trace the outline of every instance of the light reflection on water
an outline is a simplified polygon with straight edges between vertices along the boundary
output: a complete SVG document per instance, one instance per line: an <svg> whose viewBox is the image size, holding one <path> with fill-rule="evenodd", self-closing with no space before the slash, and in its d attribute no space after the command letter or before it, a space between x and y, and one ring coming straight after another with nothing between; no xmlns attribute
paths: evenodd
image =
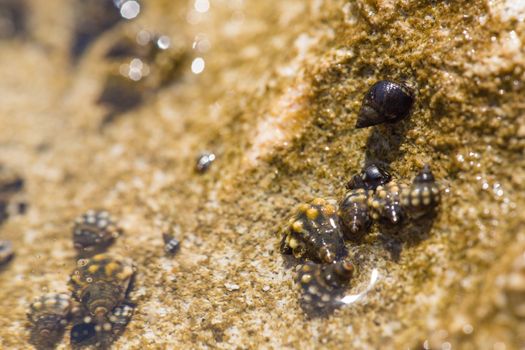
<svg viewBox="0 0 525 350"><path fill-rule="evenodd" d="M211 47L211 44L206 34L197 34L194 39L192 46L193 49L199 52L204 52L208 51Z"/></svg>
<svg viewBox="0 0 525 350"><path fill-rule="evenodd" d="M193 61L191 65L191 69L192 73L197 74L199 74L203 72L205 68L205 62L203 58L201 57L196 57Z"/></svg>
<svg viewBox="0 0 525 350"><path fill-rule="evenodd" d="M377 268L374 268L371 273L369 284L367 286L365 290L360 293L356 294L348 295L344 296L340 301L342 304L349 305L354 303L358 301L368 293L374 286L377 282L379 278L379 272Z"/></svg>
<svg viewBox="0 0 525 350"><path fill-rule="evenodd" d="M164 35L163 35L158 38L157 43L158 48L164 50L168 49L171 45L171 40L168 36Z"/></svg>
<svg viewBox="0 0 525 350"><path fill-rule="evenodd" d="M195 0L194 7L196 11L200 13L204 13L208 11L210 7L210 5L209 0Z"/></svg>
<svg viewBox="0 0 525 350"><path fill-rule="evenodd" d="M119 10L122 18L130 20L135 18L140 14L141 8L140 4L138 1L134 0L115 0L113 1L115 5Z"/></svg>

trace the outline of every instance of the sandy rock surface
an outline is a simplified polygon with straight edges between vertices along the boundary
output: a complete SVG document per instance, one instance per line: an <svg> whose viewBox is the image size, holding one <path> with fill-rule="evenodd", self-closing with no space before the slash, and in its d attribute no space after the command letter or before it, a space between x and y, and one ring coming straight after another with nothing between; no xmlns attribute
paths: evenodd
<svg viewBox="0 0 525 350"><path fill-rule="evenodd" d="M67 280L76 263L71 230L75 218L89 208L104 208L118 218L125 232L108 251L134 259L138 270L131 296L138 308L125 333L114 344L114 349L274 349L369 349L516 349L525 348L525 94L525 9L520 1L271 0L143 1L140 14L133 20L123 19L93 35L85 49L75 57L72 50L78 18L91 12L79 9L79 0L25 1L25 26L20 33L0 38L0 162L24 175L28 213L10 218L0 227L0 238L13 241L17 257L0 271L0 343L4 349L28 349L26 312L32 299L46 292L68 292ZM365 296L324 318L309 318L300 310L292 265L280 253L278 231L294 206L313 197L342 198L347 180L369 162L387 163L396 178L411 179L426 162L430 164L444 191L439 214L429 228L386 233L376 226L363 242L346 245L358 269L347 294L358 294L368 288L372 274L378 277ZM111 74L132 75L133 64L108 57L108 52L127 37L134 37L142 30L168 36L177 50L168 82L160 60L138 68L141 74L136 104L124 110L99 102ZM380 78L404 81L417 92L411 117L397 124L355 130L354 126L361 101L368 87ZM171 258L164 254L162 234L168 227L181 242L181 251ZM195 160L202 151L213 151L218 158L204 175L194 172ZM70 348L67 332L58 349Z"/></svg>

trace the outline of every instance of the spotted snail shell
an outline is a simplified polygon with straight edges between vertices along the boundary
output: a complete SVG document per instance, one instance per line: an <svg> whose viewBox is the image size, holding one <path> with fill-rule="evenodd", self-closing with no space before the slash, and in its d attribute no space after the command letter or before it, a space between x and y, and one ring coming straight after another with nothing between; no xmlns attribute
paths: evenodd
<svg viewBox="0 0 525 350"><path fill-rule="evenodd" d="M98 320L102 320L118 305L122 303L125 298L132 277L134 273L134 267L131 259L118 258L110 256L106 254L98 254L89 259L80 259L77 264L77 268L71 273L70 283L72 287L74 297L78 300L87 311Z"/></svg>
<svg viewBox="0 0 525 350"><path fill-rule="evenodd" d="M405 190L406 186L395 181L392 181L385 185L377 187L376 191L374 196L369 197L368 203L371 211L371 217L375 220L380 220L385 221L391 224L400 224L403 220L405 215L401 203L401 193Z"/></svg>
<svg viewBox="0 0 525 350"><path fill-rule="evenodd" d="M411 185L403 190L402 199L402 204L406 211L411 216L415 218L421 217L433 213L439 205L441 198L439 185L437 184L429 166L425 165L421 171L414 179Z"/></svg>
<svg viewBox="0 0 525 350"><path fill-rule="evenodd" d="M72 302L70 296L66 294L50 294L52 293L41 296L32 302L27 316L32 326L32 339L37 343L44 343L46 344L55 341L61 334L69 320L70 314L72 307Z"/></svg>
<svg viewBox="0 0 525 350"><path fill-rule="evenodd" d="M323 313L338 306L341 297L349 283L354 271L353 265L347 260L343 260L332 264L324 265L308 262L299 267L297 278L301 293L301 305L306 312L313 313Z"/></svg>
<svg viewBox="0 0 525 350"><path fill-rule="evenodd" d="M87 212L80 216L75 220L75 224L73 228L73 238L74 246L82 257L90 256L101 252L114 242L114 240L122 234L122 230L118 226L107 211L88 210Z"/></svg>
<svg viewBox="0 0 525 350"><path fill-rule="evenodd" d="M323 199L318 198L308 203L303 203L296 209L283 232L283 237L281 243L281 252L284 254L293 254L296 259L308 259L318 262L331 263L341 258L345 254L345 250L343 236L339 224L336 207Z"/></svg>
<svg viewBox="0 0 525 350"><path fill-rule="evenodd" d="M368 198L368 192L363 188L359 188L348 191L339 206L339 212L338 210L341 225L345 238L350 239L354 239L365 233L369 228L372 222L369 215Z"/></svg>

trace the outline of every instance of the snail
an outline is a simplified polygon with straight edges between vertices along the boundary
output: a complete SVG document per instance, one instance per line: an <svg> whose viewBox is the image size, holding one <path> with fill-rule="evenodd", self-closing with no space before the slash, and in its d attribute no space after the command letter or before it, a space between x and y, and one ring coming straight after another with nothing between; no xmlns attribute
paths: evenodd
<svg viewBox="0 0 525 350"><path fill-rule="evenodd" d="M353 275L354 267L348 260L343 260L332 264L325 265L308 262L298 268L297 279L301 293L301 304L304 310L309 313L323 313L338 306L339 301Z"/></svg>
<svg viewBox="0 0 525 350"><path fill-rule="evenodd" d="M368 230L372 222L369 215L368 198L368 192L363 188L358 188L348 191L340 204L338 213L340 220L340 222L345 238L349 239L353 239L357 238Z"/></svg>
<svg viewBox="0 0 525 350"><path fill-rule="evenodd" d="M195 170L199 173L205 173L211 166L216 159L216 155L214 153L208 152L204 152L198 156L197 161L196 159Z"/></svg>
<svg viewBox="0 0 525 350"><path fill-rule="evenodd" d="M123 230L120 228L107 211L88 210L88 211L76 219L73 229L73 240L75 249L79 252L79 255L84 257L93 255L103 251L114 242L114 240L122 234Z"/></svg>
<svg viewBox="0 0 525 350"><path fill-rule="evenodd" d="M0 267L12 260L13 256L14 258L14 253L13 246L11 242L7 240L0 240Z"/></svg>
<svg viewBox="0 0 525 350"><path fill-rule="evenodd" d="M70 276L70 283L74 296L94 319L99 323L104 322L107 316L113 309L124 301L129 286L134 273L134 267L131 259L118 258L112 257L106 254L98 254L89 259L80 259L77 263L77 267Z"/></svg>
<svg viewBox="0 0 525 350"><path fill-rule="evenodd" d="M421 171L413 180L412 184L403 190L402 197L402 205L406 210L407 213L414 218L418 218L424 216L434 213L440 202L441 198L440 190L439 186L436 182L429 165L425 165Z"/></svg>
<svg viewBox="0 0 525 350"><path fill-rule="evenodd" d="M365 95L361 107L356 124L355 128L363 128L385 123L395 123L407 117L413 104L414 100L413 92L404 84L386 80L381 80L372 85Z"/></svg>
<svg viewBox="0 0 525 350"><path fill-rule="evenodd" d="M375 191L378 186L382 186L391 181L392 177L390 173L378 165L373 163L364 168L360 173L353 176L346 186L349 189L363 188L366 190L370 190Z"/></svg>
<svg viewBox="0 0 525 350"><path fill-rule="evenodd" d="M168 233L163 233L164 248L164 250L168 255L172 255L176 253L178 251L180 247L180 243L172 234Z"/></svg>
<svg viewBox="0 0 525 350"><path fill-rule="evenodd" d="M406 187L406 185L400 184L396 181L391 181L385 185L377 187L375 194L368 199L368 204L370 208L372 219L385 221L395 225L400 224L404 218L404 212L401 203L401 193Z"/></svg>
<svg viewBox="0 0 525 350"><path fill-rule="evenodd" d="M36 344L51 344L55 342L61 337L65 327L69 321L70 315L72 308L72 302L70 296L66 294L56 294L52 293L41 296L31 303L29 311L27 315L31 325L31 340Z"/></svg>
<svg viewBox="0 0 525 350"><path fill-rule="evenodd" d="M345 254L345 250L343 236L339 224L336 207L323 199L318 198L308 203L304 203L298 206L282 233L281 250L282 254L293 254L296 259L308 259L318 262L331 263L342 258Z"/></svg>

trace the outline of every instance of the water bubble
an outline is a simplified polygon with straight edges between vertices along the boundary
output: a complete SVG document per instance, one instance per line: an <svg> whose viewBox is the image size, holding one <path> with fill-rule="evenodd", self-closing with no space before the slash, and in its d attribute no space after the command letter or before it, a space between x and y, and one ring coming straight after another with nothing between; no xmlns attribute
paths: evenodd
<svg viewBox="0 0 525 350"><path fill-rule="evenodd" d="M124 2L120 7L120 13L122 17L129 20L134 18L137 17L140 12L140 5L137 1L133 0L131 0Z"/></svg>
<svg viewBox="0 0 525 350"><path fill-rule="evenodd" d="M199 74L203 72L205 68L205 62L203 58L202 57L198 57L194 59L191 65L191 71L195 74Z"/></svg>
<svg viewBox="0 0 525 350"><path fill-rule="evenodd" d="M472 333L474 329L472 325L470 324L465 324L462 328L463 332L466 334L470 334Z"/></svg>
<svg viewBox="0 0 525 350"><path fill-rule="evenodd" d="M157 41L157 45L160 49L165 50L169 48L171 44L171 41L169 37L165 35L163 35L159 37Z"/></svg>
<svg viewBox="0 0 525 350"><path fill-rule="evenodd" d="M136 40L139 45L147 45L150 41L152 37L152 35L149 31L145 30L141 30L137 33Z"/></svg>
<svg viewBox="0 0 525 350"><path fill-rule="evenodd" d="M208 11L210 7L210 5L209 0L195 0L194 7L196 11L200 13L204 13Z"/></svg>

